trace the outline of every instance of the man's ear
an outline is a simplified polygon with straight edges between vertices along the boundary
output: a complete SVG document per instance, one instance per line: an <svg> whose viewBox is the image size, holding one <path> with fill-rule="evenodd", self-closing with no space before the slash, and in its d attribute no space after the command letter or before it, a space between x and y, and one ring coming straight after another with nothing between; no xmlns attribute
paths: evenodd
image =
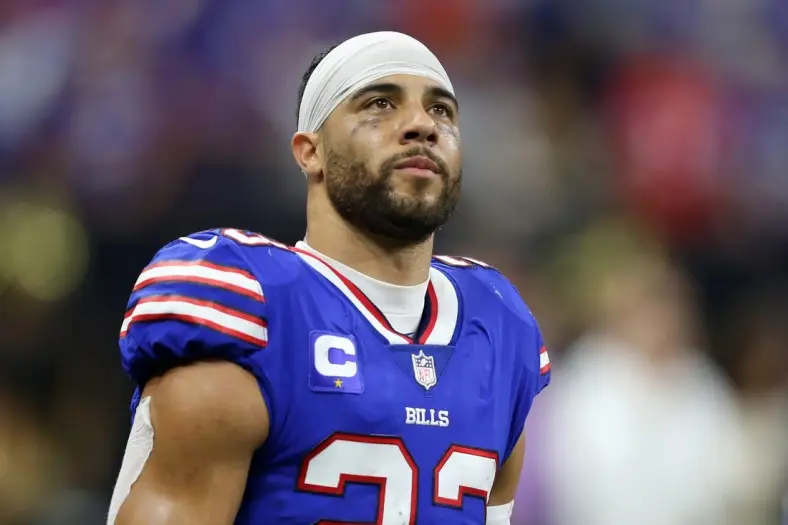
<svg viewBox="0 0 788 525"><path fill-rule="evenodd" d="M318 146L319 142L317 133L297 132L293 137L291 141L291 147L294 158L303 173L310 178L321 177L323 172L323 163Z"/></svg>

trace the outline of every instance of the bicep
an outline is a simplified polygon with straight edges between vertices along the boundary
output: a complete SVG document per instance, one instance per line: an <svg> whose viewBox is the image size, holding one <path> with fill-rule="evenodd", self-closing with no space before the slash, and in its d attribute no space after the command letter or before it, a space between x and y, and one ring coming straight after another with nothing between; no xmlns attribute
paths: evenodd
<svg viewBox="0 0 788 525"><path fill-rule="evenodd" d="M254 377L236 365L220 362L196 364L174 369L146 386L143 397L149 409L148 452L141 470L124 498L120 486L116 488L116 499L123 496L114 525L131 525L230 524L234 521L244 490L253 452L264 442L268 429L268 415ZM140 460L130 456L136 439L146 440L144 413L138 412L124 463Z"/></svg>
<svg viewBox="0 0 788 525"><path fill-rule="evenodd" d="M525 454L526 436L523 430L512 452L496 475L489 501L487 506L495 506L508 504L514 500L522 470Z"/></svg>

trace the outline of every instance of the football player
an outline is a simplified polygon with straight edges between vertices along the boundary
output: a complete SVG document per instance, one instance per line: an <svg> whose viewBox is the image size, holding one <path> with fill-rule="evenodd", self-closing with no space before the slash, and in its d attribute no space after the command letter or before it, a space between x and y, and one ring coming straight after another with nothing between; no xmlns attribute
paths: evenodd
<svg viewBox="0 0 788 525"><path fill-rule="evenodd" d="M433 233L450 218L461 192L461 152L459 108L454 88L440 61L421 42L400 33L380 32L354 37L316 57L303 80L292 153L308 184L306 239L291 247L247 230L217 229L184 236L163 247L136 280L119 336L124 368L138 386L132 402L133 425L109 513L110 525L337 524L421 525L436 524L508 525L525 449L524 422L535 397L550 381L550 362L536 322L514 287L493 267L470 258L433 256Z"/></svg>

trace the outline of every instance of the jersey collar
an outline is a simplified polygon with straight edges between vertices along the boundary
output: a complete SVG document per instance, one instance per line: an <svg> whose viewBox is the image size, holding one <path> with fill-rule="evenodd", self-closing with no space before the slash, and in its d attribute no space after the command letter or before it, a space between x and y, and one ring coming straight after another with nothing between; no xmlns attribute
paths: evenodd
<svg viewBox="0 0 788 525"><path fill-rule="evenodd" d="M349 279L330 263L326 257L311 249L305 249L304 243L298 243L292 250L309 266L334 286L362 315L376 332L392 345L411 344L451 345L458 327L459 313L459 294L454 284L446 274L434 267L430 268L429 281L427 287L423 317L418 332L412 337L395 331L379 308Z"/></svg>

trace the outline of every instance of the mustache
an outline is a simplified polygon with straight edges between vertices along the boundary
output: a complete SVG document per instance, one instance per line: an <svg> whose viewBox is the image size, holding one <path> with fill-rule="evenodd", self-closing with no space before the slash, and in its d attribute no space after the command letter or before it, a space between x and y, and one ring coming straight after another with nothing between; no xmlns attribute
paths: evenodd
<svg viewBox="0 0 788 525"><path fill-rule="evenodd" d="M417 146L391 157L385 161L384 165L387 169L387 170L399 162L417 156L423 156L429 159L437 165L439 170L439 174L445 177L449 172L448 167L444 161L428 148L420 147Z"/></svg>

